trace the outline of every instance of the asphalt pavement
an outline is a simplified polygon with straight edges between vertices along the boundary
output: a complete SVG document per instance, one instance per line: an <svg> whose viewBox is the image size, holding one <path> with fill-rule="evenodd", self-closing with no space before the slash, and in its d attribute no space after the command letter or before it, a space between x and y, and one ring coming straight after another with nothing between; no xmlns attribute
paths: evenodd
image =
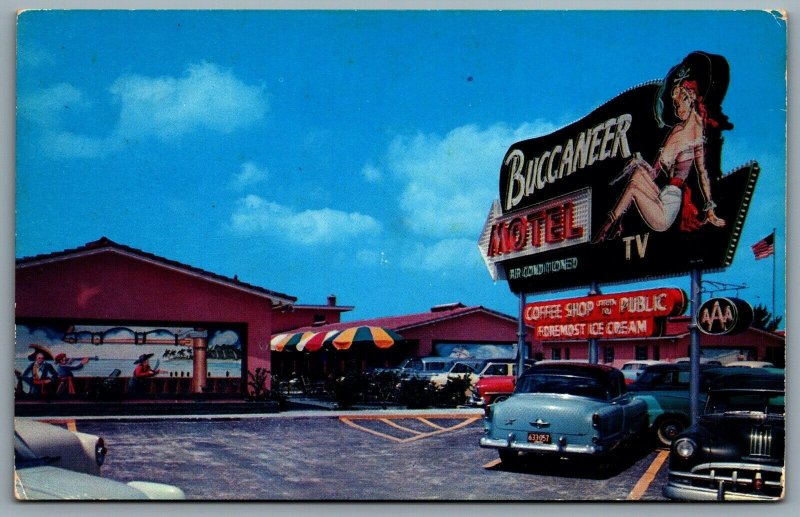
<svg viewBox="0 0 800 517"><path fill-rule="evenodd" d="M231 501L599 501L664 500L660 490L666 481L665 451L648 449L632 451L618 464L606 470L595 469L591 463L574 461L530 462L512 468L499 462L495 451L479 448L478 441L483 432L482 409L446 410L371 410L349 411L311 410L267 414L180 416L85 417L59 420L81 431L103 436L110 450L102 475L119 481L146 480L173 484L182 488L190 500Z"/></svg>

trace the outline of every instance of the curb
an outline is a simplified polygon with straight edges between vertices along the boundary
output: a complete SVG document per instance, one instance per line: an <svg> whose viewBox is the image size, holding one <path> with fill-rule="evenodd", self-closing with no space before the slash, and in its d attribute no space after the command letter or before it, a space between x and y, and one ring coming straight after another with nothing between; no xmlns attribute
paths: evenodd
<svg viewBox="0 0 800 517"><path fill-rule="evenodd" d="M179 414L164 414L74 415L45 415L27 416L15 415L19 418L71 420L107 420L120 421L159 420L225 420L321 418L337 419L341 417L356 419L389 418L416 418L420 417L431 418L453 418L457 419L466 417L483 416L484 412L481 408L444 408L442 409L405 409L351 410L307 410L289 411L274 413L259 413Z"/></svg>

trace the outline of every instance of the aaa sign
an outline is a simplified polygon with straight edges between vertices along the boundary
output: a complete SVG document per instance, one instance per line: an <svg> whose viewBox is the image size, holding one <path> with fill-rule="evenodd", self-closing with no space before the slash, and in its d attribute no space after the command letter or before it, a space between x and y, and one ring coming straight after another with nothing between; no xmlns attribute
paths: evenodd
<svg viewBox="0 0 800 517"><path fill-rule="evenodd" d="M710 335L723 335L740 333L748 328L753 320L753 311L751 306L743 300L735 298L711 298L701 305L697 315L698 325L701 331Z"/></svg>

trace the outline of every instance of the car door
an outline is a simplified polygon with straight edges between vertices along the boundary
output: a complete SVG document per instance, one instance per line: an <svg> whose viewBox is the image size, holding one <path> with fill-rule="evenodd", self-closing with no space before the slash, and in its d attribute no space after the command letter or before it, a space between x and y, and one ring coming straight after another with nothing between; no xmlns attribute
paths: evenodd
<svg viewBox="0 0 800 517"><path fill-rule="evenodd" d="M623 416L620 430L624 437L626 435L638 434L646 424L647 417L646 406L641 400L637 400L631 393L626 391L624 377L621 372L612 372L609 379L609 397L612 403L621 408Z"/></svg>

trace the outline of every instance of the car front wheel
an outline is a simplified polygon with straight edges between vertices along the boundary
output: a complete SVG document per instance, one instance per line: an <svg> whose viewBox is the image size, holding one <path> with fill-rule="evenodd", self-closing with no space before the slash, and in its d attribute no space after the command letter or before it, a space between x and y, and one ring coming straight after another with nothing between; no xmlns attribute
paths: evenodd
<svg viewBox="0 0 800 517"><path fill-rule="evenodd" d="M684 423L681 419L674 417L666 417L659 421L656 427L656 437L661 445L669 447L673 441L686 427Z"/></svg>

